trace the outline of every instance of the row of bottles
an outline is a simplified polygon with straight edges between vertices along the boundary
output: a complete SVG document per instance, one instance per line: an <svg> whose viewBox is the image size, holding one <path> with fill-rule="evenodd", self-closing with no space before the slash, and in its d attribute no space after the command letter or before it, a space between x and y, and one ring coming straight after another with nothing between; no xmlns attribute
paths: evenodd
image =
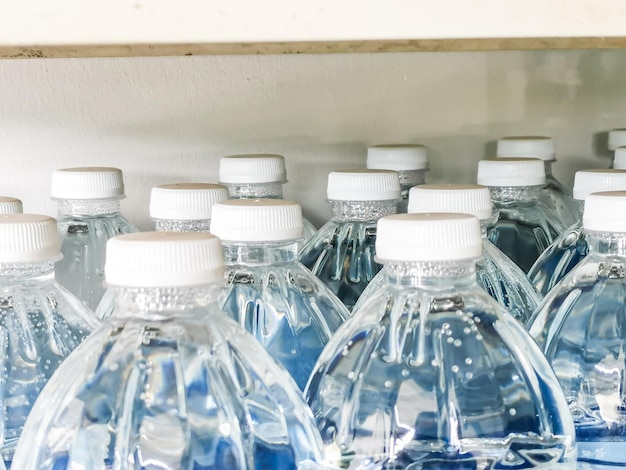
<svg viewBox="0 0 626 470"><path fill-rule="evenodd" d="M27 423L13 468L316 468L320 466L370 468L575 468L577 438L581 461L622 465L618 378L624 368L618 315L602 307L619 300L620 278L620 237L623 194L594 195L607 180L613 189L626 190L626 172L603 170L579 172L575 179L588 183L573 196L587 201L581 231L580 210L561 185L547 183L554 151L529 151L533 140L546 150L548 139L504 139L505 156L479 162L478 185L424 185L428 163L423 146L373 147L368 165L380 169L336 171L329 174L328 198L333 207L333 219L315 233L295 202L279 200L286 177L282 156L227 156L220 165L220 184L169 184L152 189L150 212L160 233L139 233L121 216L119 201L125 193L119 169L67 169L54 173L52 193L60 208L56 248L33 248L47 253L45 270L31 266L34 258L12 259L21 266L4 270L21 290L34 291L45 276L62 293L34 299L39 315L7 287L4 303L24 322L5 326L22 340L12 371L22 385L31 368L23 366L27 358L46 369L35 386L10 396L6 403L20 405L13 443L2 450L8 468L25 418L44 384L51 377ZM526 276L564 234L570 221L591 255L561 281L544 300ZM616 280L613 287L599 287L586 301L579 284L565 282L594 260L583 280L599 285L598 277ZM62 250L70 268L57 265L57 279L71 287L91 309L103 293L96 317L54 281L54 264ZM30 234L33 216L54 227L54 219L28 215L6 215L4 220ZM598 341L590 333L578 359L571 350L592 319ZM43 329L52 337L52 356L39 355L37 339ZM238 180L232 168L255 168ZM605 460L605 441L618 443ZM63 360L84 338L89 337L67 361ZM609 379L600 369L619 368ZM410 215L393 215L406 207ZM522 327L527 324L537 344Z"/></svg>

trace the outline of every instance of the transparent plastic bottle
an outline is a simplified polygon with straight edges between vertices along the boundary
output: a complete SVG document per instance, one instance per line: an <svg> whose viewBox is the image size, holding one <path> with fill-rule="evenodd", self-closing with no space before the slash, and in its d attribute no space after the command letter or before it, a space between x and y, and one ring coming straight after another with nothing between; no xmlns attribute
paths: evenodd
<svg viewBox="0 0 626 470"><path fill-rule="evenodd" d="M626 169L626 146L621 146L623 147L618 147L615 151L613 163L613 168L616 169Z"/></svg>
<svg viewBox="0 0 626 470"><path fill-rule="evenodd" d="M272 154L245 154L224 157L220 159L219 168L219 183L227 187L229 191L230 198L237 199L253 199L262 198L283 199L283 186L287 181L287 176L284 156ZM313 224L303 217L304 232L303 230L304 239L308 240L313 237L317 230Z"/></svg>
<svg viewBox="0 0 626 470"><path fill-rule="evenodd" d="M397 171L399 176L401 189L401 200L398 204L398 213L406 213L408 204L409 190L414 186L425 184L425 174L429 169L429 163L427 149L425 146L418 144L389 144L369 147L367 157L367 169L384 169Z"/></svg>
<svg viewBox="0 0 626 470"><path fill-rule="evenodd" d="M608 150L614 152L615 152L614 157L611 167L617 169L622 169L617 160L618 148L626 146L626 128L617 128L609 131L608 136Z"/></svg>
<svg viewBox="0 0 626 470"><path fill-rule="evenodd" d="M385 265L385 287L359 307L334 335L320 357L305 392L321 432L327 458L337 467L355 469L546 469L575 468L576 458L573 423L555 375L535 343L518 322L476 284L475 260L481 256L482 240L478 219L465 214L435 214L397 214L380 220L376 255Z"/></svg>
<svg viewBox="0 0 626 470"><path fill-rule="evenodd" d="M328 178L327 197L333 208L333 216L302 249L299 256L303 264L308 268L351 310L363 291L382 267L375 259L376 222L384 216L396 213L398 200L400 199L400 186L397 172L386 170L345 170L331 172Z"/></svg>
<svg viewBox="0 0 626 470"><path fill-rule="evenodd" d="M624 384L626 377L626 329L624 325L626 317L626 284L624 274L626 270L626 191L590 194L585 201L583 228L589 249L589 255L568 274L550 291L529 323L528 328L551 364L565 393L575 423L581 469L621 468L626 466L626 388Z"/></svg>
<svg viewBox="0 0 626 470"><path fill-rule="evenodd" d="M487 239L487 228L492 218L492 207L488 188L478 185L467 185L449 184L431 185L427 184L411 188L408 209L409 213L426 213L430 212L449 213L463 213L473 215L480 220L483 239L483 256L476 261L476 273L478 284L493 298L504 307L519 321L525 326L542 298L521 269ZM383 288L386 276L384 267L365 290L354 307L357 308L376 292Z"/></svg>
<svg viewBox="0 0 626 470"><path fill-rule="evenodd" d="M90 336L64 363L41 394L25 427L22 442L16 453L14 464L21 470L85 469L168 470L244 468L309 468L322 461L319 436L313 418L293 380L247 332L220 311L217 301L218 292L223 288L223 252L218 239L207 233L186 233L153 232L122 235L111 239L107 246L106 281L117 291L114 315Z"/></svg>
<svg viewBox="0 0 626 470"><path fill-rule="evenodd" d="M283 200L233 200L215 204L210 231L223 242L227 281L221 309L239 323L259 341L274 359L290 373L300 388L304 388L316 361L323 348L335 331L349 315L347 309L335 295L298 260L298 242L302 236L302 216L300 206L294 202Z"/></svg>
<svg viewBox="0 0 626 470"><path fill-rule="evenodd" d="M54 280L54 265L60 258L60 242L55 220L47 216L30 214L0 215L0 333L2 350L2 363L0 379L1 414L0 425L2 430L0 442L3 464L0 460L0 468L10 468L14 452L27 417L37 397L48 380L60 364L99 323L80 301Z"/></svg>
<svg viewBox="0 0 626 470"><path fill-rule="evenodd" d="M16 198L10 197L0 197L0 214L8 214L23 213L23 208L22 201Z"/></svg>
<svg viewBox="0 0 626 470"><path fill-rule="evenodd" d="M191 232L196 231L209 232L212 207L215 203L228 199L229 195L227 188L223 185L204 183L177 183L157 186L152 188L150 202L150 216L155 223L156 231L177 232Z"/></svg>
<svg viewBox="0 0 626 470"><path fill-rule="evenodd" d="M528 272L528 277L534 285L544 296L587 255L588 251L587 243L582 228L582 215L584 207L584 200L589 194L602 191L626 190L626 171L620 170L583 170L575 173L574 198L579 206L578 221L561 234L539 257Z"/></svg>
<svg viewBox="0 0 626 470"><path fill-rule="evenodd" d="M120 214L120 200L125 197L122 171L116 168L100 167L80 167L57 170L52 175L51 198L57 202L58 210L58 227L61 238L61 251L64 257L56 266L56 279L67 289L75 295L92 310L96 309L105 291L104 282L105 247L108 239L119 234L138 231Z"/></svg>
<svg viewBox="0 0 626 470"><path fill-rule="evenodd" d="M551 211L557 215L566 228L576 222L579 209L571 196L571 192L559 181L552 174L552 164L557 161L554 142L550 137L540 136L515 136L500 138L497 143L497 158L503 158L520 157L541 159L544 163L546 179L546 183L541 192L541 198Z"/></svg>
<svg viewBox="0 0 626 470"><path fill-rule="evenodd" d="M540 255L566 228L559 219L541 200L541 190L545 184L545 172L543 162L536 159L514 158L479 161L477 183L489 187L493 206L494 222L488 229L488 239L510 258L526 273Z"/></svg>

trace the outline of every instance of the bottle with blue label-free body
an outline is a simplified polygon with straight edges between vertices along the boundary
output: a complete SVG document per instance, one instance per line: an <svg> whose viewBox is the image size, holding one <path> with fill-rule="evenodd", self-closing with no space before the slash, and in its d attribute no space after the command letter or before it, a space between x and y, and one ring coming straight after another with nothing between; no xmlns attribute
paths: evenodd
<svg viewBox="0 0 626 470"><path fill-rule="evenodd" d="M228 199L228 189L221 185L205 183L177 183L157 186L152 188L149 207L150 215L155 224L156 232L209 232L212 207L215 203ZM103 321L110 317L114 309L115 289L107 289L96 309L96 316Z"/></svg>
<svg viewBox="0 0 626 470"><path fill-rule="evenodd" d="M427 149L425 146L418 144L390 144L386 145L377 145L368 148L367 159L367 169L384 169L397 171L399 176L401 191L401 200L398 204L398 213L406 213L407 209L410 189L415 186L425 184L425 174L429 169L429 163Z"/></svg>
<svg viewBox="0 0 626 470"><path fill-rule="evenodd" d="M176 183L160 185L152 188L151 192L149 212L151 218L154 222L156 231L163 232L190 232L197 231L209 233L212 207L216 203L229 198L228 188L222 185L206 183Z"/></svg>
<svg viewBox="0 0 626 470"><path fill-rule="evenodd" d="M555 376L536 344L519 323L487 294L476 282L475 261L480 257L483 245L479 220L467 214L397 214L380 219L377 243L377 257L385 266L385 283L383 289L365 301L337 331L320 357L305 392L321 433L327 458L335 467L357 469L575 469L576 459L573 422Z"/></svg>
<svg viewBox="0 0 626 470"><path fill-rule="evenodd" d="M63 168L54 172L52 177L51 198L57 202L58 210L57 222L62 241L61 249L64 258L57 264L56 273L57 280L91 309L95 311L105 291L104 279L105 248L107 240L114 236L125 233L136 232L136 228L123 217L120 211L120 200L125 197L122 171L116 168L98 167Z"/></svg>
<svg viewBox="0 0 626 470"><path fill-rule="evenodd" d="M541 200L551 211L557 215L566 228L576 222L578 211L577 205L571 197L571 192L559 181L553 176L552 165L556 160L556 155L554 142L550 137L540 136L515 136L502 138L497 141L497 158L506 158L518 157L527 158L535 158L544 162L546 179L546 183L541 192Z"/></svg>
<svg viewBox="0 0 626 470"><path fill-rule="evenodd" d="M328 179L327 197L333 208L333 216L300 251L300 260L351 310L363 291L382 267L375 259L376 223L381 217L396 213L400 194L400 184L397 172L388 170L346 170L330 172Z"/></svg>
<svg viewBox="0 0 626 470"><path fill-rule="evenodd" d="M590 253L550 291L529 323L528 328L552 366L564 391L575 425L579 451L580 468L589 469L626 467L626 386L626 280L626 192L603 192L589 195L585 200L583 228Z"/></svg>
<svg viewBox="0 0 626 470"><path fill-rule="evenodd" d="M428 185L413 187L410 191L408 213L449 212L471 214L480 220L483 239L483 256L476 261L476 273L478 284L492 297L503 306L518 320L525 325L542 298L518 266L487 239L487 229L492 218L492 207L488 188L478 185L464 185L450 184ZM356 308L370 296L383 287L386 275L383 268L362 294L357 303Z"/></svg>
<svg viewBox="0 0 626 470"><path fill-rule="evenodd" d="M528 272L528 277L534 285L544 296L587 255L588 249L582 225L582 218L585 198L591 193L605 191L626 190L626 171L620 170L583 170L576 173L573 193L579 207L578 221L562 233L539 257Z"/></svg>
<svg viewBox="0 0 626 470"><path fill-rule="evenodd" d="M60 258L60 242L55 220L46 216L30 214L0 215L0 328L2 363L0 378L0 393L2 405L0 416L1 435L0 450L4 466L0 460L0 468L10 468L14 453L26 419L38 395L57 368L65 359L99 324L93 314L75 297L54 280L54 265Z"/></svg>
<svg viewBox="0 0 626 470"><path fill-rule="evenodd" d="M488 229L488 239L510 258L526 273L539 256L566 228L557 216L541 200L541 191L545 184L545 171L543 162L537 159L515 158L479 160L477 180L478 184L489 187L493 206L494 222Z"/></svg>
<svg viewBox="0 0 626 470"><path fill-rule="evenodd" d="M347 309L333 293L298 260L298 242L302 237L302 216L300 206L290 200L231 200L214 205L211 230L223 243L226 268L226 284L221 305L223 311L240 324L260 342L274 359L288 371L302 390L305 386L315 363L325 345L335 331L349 315Z"/></svg>
<svg viewBox="0 0 626 470"><path fill-rule="evenodd" d="M283 199L283 185L288 182L284 156L272 154L245 154L228 156L221 158L219 164L219 183L227 187L231 199L259 199L266 198ZM304 228L303 235L305 240L309 240L318 231L311 222L304 218L303 223Z"/></svg>
<svg viewBox="0 0 626 470"><path fill-rule="evenodd" d="M219 291L223 288L223 252L218 239L207 233L150 232L124 235L111 239L107 246L106 281L116 291L115 310L111 318L92 334L64 363L41 394L25 427L22 442L15 455L15 466L21 470L93 469L221 469L310 468L321 461L320 438L311 414L291 377L277 365L253 337L220 310L217 301Z"/></svg>

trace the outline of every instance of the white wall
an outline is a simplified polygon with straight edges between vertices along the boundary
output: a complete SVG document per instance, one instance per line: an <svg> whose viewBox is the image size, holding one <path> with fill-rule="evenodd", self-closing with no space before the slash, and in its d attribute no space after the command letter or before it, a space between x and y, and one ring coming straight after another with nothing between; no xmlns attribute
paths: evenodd
<svg viewBox="0 0 626 470"><path fill-rule="evenodd" d="M50 174L56 167L103 165L117 166L125 170L128 199L121 206L129 218L146 230L151 226L147 216L149 190L155 184L186 181L216 181L219 156L255 152L282 153L287 159L289 178L286 194L298 200L314 223L321 223L331 214L325 200L326 175L330 170L364 165L367 144L420 141L431 148L430 182L474 182L477 160L493 153L493 139L506 134L549 134L556 139L559 160L554 173L570 185L577 169L609 166L610 160L606 147L606 130L626 124L626 51L574 51L375 54L343 55L235 56L106 59L0 60L0 162L4 171L0 180L0 194L21 197L28 212L56 213L48 197Z"/></svg>

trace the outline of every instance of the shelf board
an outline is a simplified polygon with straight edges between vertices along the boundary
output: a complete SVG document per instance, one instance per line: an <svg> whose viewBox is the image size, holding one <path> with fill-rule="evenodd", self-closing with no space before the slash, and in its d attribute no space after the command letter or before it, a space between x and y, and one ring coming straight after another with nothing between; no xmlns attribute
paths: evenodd
<svg viewBox="0 0 626 470"><path fill-rule="evenodd" d="M463 51L532 49L626 48L626 34L622 23L626 13L626 3L613 0L436 0L310 0L306 1L282 0L106 0L23 0L0 7L0 58L142 56L241 54L276 54L370 52Z"/></svg>

